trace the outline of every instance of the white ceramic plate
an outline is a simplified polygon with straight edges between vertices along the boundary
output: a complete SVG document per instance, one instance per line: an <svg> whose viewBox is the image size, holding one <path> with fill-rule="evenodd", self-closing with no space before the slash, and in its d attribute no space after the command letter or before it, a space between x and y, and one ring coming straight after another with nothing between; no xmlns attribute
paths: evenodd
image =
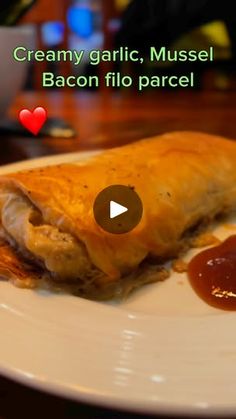
<svg viewBox="0 0 236 419"><path fill-rule="evenodd" d="M118 305L92 302L71 296L17 289L8 283L0 281L0 372L4 375L36 388L77 400L111 407L151 413L213 415L236 415L236 313L224 312L210 307L200 300L191 289L185 274L174 274L167 281L145 287L134 294L125 303ZM0 173L48 164L83 159L89 154L75 154L38 159L1 168ZM232 232L223 226L217 229L218 237L226 237ZM190 252L186 258L192 257Z"/></svg>

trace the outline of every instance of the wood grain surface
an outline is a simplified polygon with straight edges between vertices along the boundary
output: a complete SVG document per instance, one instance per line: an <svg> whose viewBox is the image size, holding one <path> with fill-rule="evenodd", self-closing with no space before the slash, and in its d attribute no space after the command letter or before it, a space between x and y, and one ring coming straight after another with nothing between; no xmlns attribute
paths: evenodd
<svg viewBox="0 0 236 419"><path fill-rule="evenodd" d="M182 92L168 92L149 95L133 95L116 93L112 94L81 93L75 94L69 93L26 93L19 96L11 109L11 117L16 118L20 110L25 107L32 109L37 106L44 106L48 111L49 116L62 118L73 126L78 131L75 139L31 138L23 135L19 136L6 136L0 133L0 165L35 157L86 150L114 147L140 139L168 131L179 130L197 130L217 134L236 139L236 92ZM0 419L13 418L43 418L80 418L84 419L109 418L125 418L134 417L125 413L113 412L96 407L91 407L74 403L29 389L4 378L0 378Z"/></svg>

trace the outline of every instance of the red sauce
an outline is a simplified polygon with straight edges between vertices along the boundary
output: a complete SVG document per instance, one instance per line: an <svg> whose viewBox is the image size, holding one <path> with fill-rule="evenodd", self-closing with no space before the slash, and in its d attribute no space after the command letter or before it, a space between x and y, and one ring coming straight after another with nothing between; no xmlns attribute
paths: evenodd
<svg viewBox="0 0 236 419"><path fill-rule="evenodd" d="M188 273L191 285L198 295L201 298L210 305L225 310L236 310L236 235L233 235L221 244L218 246L205 250L193 258L188 267Z"/></svg>

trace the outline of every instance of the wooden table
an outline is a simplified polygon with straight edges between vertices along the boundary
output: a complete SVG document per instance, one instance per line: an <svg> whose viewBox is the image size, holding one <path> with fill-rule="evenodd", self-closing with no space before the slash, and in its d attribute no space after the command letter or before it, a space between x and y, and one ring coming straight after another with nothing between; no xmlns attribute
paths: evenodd
<svg viewBox="0 0 236 419"><path fill-rule="evenodd" d="M56 93L34 93L24 94L18 97L11 111L11 116L16 116L22 107L33 108L40 105L46 107L50 116L60 117L68 121L76 128L78 135L76 139L65 139L14 137L4 137L0 133L0 164L51 154L65 153L75 151L113 147L134 141L144 137L174 130L198 130L227 136L236 139L236 92L225 93L221 92L182 92L167 92L143 96L139 95L135 96L116 94L112 95ZM110 412L97 408L73 403L37 392L2 378L0 382L0 418L17 417L40 417L72 418L79 417L83 419L88 418L128 418L133 416L116 412Z"/></svg>
<svg viewBox="0 0 236 419"><path fill-rule="evenodd" d="M44 155L65 153L74 151L113 147L127 143L148 136L174 130L198 130L223 135L234 138L236 137L236 92L224 93L219 92L195 93L189 93L181 91L181 93L169 92L144 96L139 95L135 96L113 94L115 95L81 94L41 93L37 94L31 93L22 95L18 97L11 111L11 115L16 117L19 111L23 107L33 108L37 106L45 106L50 116L60 117L70 122L76 129L78 133L77 139L34 138L22 137L3 138L0 133L0 164L7 163Z"/></svg>

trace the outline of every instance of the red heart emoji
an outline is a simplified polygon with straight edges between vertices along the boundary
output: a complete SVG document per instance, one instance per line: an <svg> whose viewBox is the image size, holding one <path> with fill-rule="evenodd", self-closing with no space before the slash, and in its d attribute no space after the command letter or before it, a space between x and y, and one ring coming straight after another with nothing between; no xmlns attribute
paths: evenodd
<svg viewBox="0 0 236 419"><path fill-rule="evenodd" d="M38 134L45 123L47 119L47 114L46 110L42 107L37 107L31 112L30 110L26 109L21 110L19 114L19 120L22 125L30 132L36 136Z"/></svg>

